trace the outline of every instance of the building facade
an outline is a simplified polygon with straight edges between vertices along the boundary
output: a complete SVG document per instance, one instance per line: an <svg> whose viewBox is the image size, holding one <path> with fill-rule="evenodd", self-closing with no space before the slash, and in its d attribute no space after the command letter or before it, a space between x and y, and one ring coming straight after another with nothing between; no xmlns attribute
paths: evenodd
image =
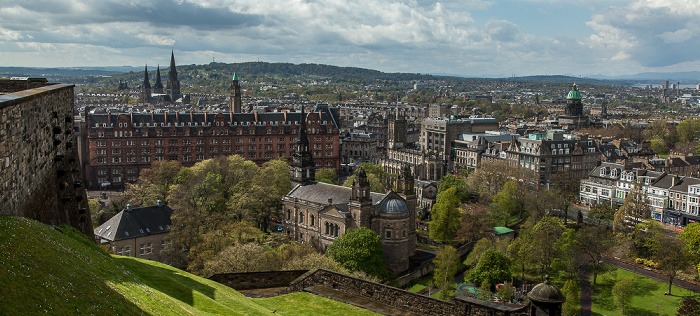
<svg viewBox="0 0 700 316"><path fill-rule="evenodd" d="M219 156L238 155L260 164L276 158L291 159L301 125L305 123L315 168L331 168L340 170L339 130L335 110L326 106L319 106L310 112L244 113L193 113L168 112L156 113L120 113L86 114L86 121L81 124L80 139L83 155L82 160L87 188L123 188L126 183L136 181L141 170L149 168L153 161L178 161L185 166L191 166L197 162Z"/></svg>
<svg viewBox="0 0 700 316"><path fill-rule="evenodd" d="M622 205L629 192L637 185L641 185L648 199L648 203L652 210L651 217L656 220L675 225L683 226L700 221L700 179L692 177L681 176L638 168L642 165L603 162L589 173L589 177L580 183L580 199L584 204L592 205L603 203L609 203L613 205Z"/></svg>
<svg viewBox="0 0 700 316"><path fill-rule="evenodd" d="M160 259L160 252L165 248L166 240L171 228L171 218L173 210L159 201L158 205L134 208L130 205L94 230L95 236L99 237L103 244L109 244L111 253L119 255L159 261Z"/></svg>

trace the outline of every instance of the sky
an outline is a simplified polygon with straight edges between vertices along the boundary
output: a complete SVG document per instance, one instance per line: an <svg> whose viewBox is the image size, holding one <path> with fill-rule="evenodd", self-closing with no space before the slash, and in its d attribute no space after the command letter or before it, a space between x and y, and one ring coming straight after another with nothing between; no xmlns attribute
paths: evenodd
<svg viewBox="0 0 700 316"><path fill-rule="evenodd" d="M374 69L386 72L446 74L480 77L498 77L535 75L612 76L651 72L700 71L700 0L413 0L405 1L383 0L0 0L0 66L59 67L168 65L172 49L178 65L217 62L231 63L255 61L327 64Z"/></svg>

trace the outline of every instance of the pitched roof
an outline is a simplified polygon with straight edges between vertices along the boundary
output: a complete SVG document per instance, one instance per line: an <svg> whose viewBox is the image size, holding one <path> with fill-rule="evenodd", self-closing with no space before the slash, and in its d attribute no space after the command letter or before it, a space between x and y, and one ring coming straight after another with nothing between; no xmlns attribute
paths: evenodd
<svg viewBox="0 0 700 316"><path fill-rule="evenodd" d="M352 194L352 188L320 182L319 182L302 185L298 185L290 191L287 195L288 198L296 198L300 200L321 204L327 204L329 198L332 199L333 204L346 204L350 201ZM384 194L371 192L370 195L373 204L377 203L386 195Z"/></svg>
<svg viewBox="0 0 700 316"><path fill-rule="evenodd" d="M94 230L95 235L110 241L115 241L168 232L172 223L170 218L173 212L171 208L166 205L159 206L155 205L151 206L127 209L120 212Z"/></svg>

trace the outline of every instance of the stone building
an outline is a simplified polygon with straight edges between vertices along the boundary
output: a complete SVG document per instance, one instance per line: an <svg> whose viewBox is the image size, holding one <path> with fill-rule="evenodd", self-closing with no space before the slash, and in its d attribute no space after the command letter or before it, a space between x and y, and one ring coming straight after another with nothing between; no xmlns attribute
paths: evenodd
<svg viewBox="0 0 700 316"><path fill-rule="evenodd" d="M31 218L49 225L67 224L74 227L88 236L93 236L85 189L79 161L73 124L74 85L48 83L45 78L14 78L10 80L0 78L0 193L0 215L11 215Z"/></svg>
<svg viewBox="0 0 700 316"><path fill-rule="evenodd" d="M152 87L149 79L147 66L145 67L144 78L142 85L142 89L139 101L143 103L172 103L180 102L185 104L189 102L189 97L181 94L180 87L180 82L178 78L173 51L171 54L171 59L168 74L168 78L165 89L165 91L162 83L159 65L156 74L156 84Z"/></svg>
<svg viewBox="0 0 700 316"><path fill-rule="evenodd" d="M409 168L405 168L401 178L397 182L397 190L386 193L370 193L370 185L364 170L360 169L351 188L313 181L313 172L309 166L313 165L313 157L310 153L309 143L304 126L302 124L299 134L297 146L293 161L290 166L290 174L293 186L290 192L283 197L283 215L282 232L294 240L307 243L324 252L335 239L344 235L348 229L367 227L379 235L383 246L386 267L393 271L403 271L409 268L409 257L415 253L416 198L413 178Z"/></svg>
<svg viewBox="0 0 700 316"><path fill-rule="evenodd" d="M510 133L505 133L494 131L489 131L482 133L461 134L452 144L453 152L454 170L464 169L475 170L483 160L493 161L506 158L506 151L510 145L510 142L515 135Z"/></svg>
<svg viewBox="0 0 700 316"><path fill-rule="evenodd" d="M377 155L376 136L373 134L353 131L346 134L341 140L341 155L343 164L357 165L363 162L368 162L377 163Z"/></svg>
<svg viewBox="0 0 700 316"><path fill-rule="evenodd" d="M179 161L185 166L191 166L197 162L218 156L239 155L260 164L279 157L287 159L291 158L300 127L304 123L308 131L309 143L316 170L323 167L340 170L339 131L337 124L337 110L319 104L313 111L303 114L299 112L237 113L217 113L171 112L86 114L86 120L80 126L82 157L86 185L91 188L122 188L126 183L136 181L141 170L149 168L153 161Z"/></svg>
<svg viewBox="0 0 700 316"><path fill-rule="evenodd" d="M95 236L99 237L103 244L109 244L111 252L114 254L158 261L160 260L160 253L165 247L166 239L171 228L171 217L174 210L158 201L158 205L134 208L128 205L126 209L121 211L94 230Z"/></svg>
<svg viewBox="0 0 700 316"><path fill-rule="evenodd" d="M583 114L582 96L576 84L574 83L572 88L567 95L566 102L566 106L563 115L558 115L558 125L571 130L590 126L591 124L588 116Z"/></svg>

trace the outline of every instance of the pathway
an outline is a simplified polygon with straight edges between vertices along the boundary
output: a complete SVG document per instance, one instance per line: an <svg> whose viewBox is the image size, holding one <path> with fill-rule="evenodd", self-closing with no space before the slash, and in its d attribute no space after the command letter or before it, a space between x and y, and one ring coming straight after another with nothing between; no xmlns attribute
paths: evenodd
<svg viewBox="0 0 700 316"><path fill-rule="evenodd" d="M581 296L580 299L580 305L581 309L580 314L582 316L592 316L592 289L587 265L583 265L579 267L580 283Z"/></svg>

